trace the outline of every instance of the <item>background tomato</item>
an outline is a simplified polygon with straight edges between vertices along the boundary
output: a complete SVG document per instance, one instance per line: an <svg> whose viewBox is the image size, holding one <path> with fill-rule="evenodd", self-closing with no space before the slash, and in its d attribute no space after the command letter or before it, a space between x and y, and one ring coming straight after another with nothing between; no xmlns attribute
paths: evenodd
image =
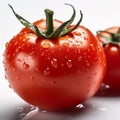
<svg viewBox="0 0 120 120"><path fill-rule="evenodd" d="M99 88L103 78L105 70L105 66L106 66L104 53L101 45L92 33L86 28L82 26L77 26L75 30L72 31L65 35L61 36L57 38L46 38L40 37L31 30L27 28L22 29L20 33L13 37L6 45L6 49L4 55L4 62L6 77L9 81L10 85L19 96L29 103L44 109L62 109L74 106L82 102L90 97L94 95ZM46 24L46 20L42 19L33 23L39 28L45 30L47 29ZM54 19L54 30L64 23ZM74 26L70 25L69 28L73 28ZM14 14L18 17L16 13Z"/></svg>
<svg viewBox="0 0 120 120"><path fill-rule="evenodd" d="M116 26L118 27L111 27L103 31L98 32L98 36L97 37L101 40L104 45L104 51L106 56L107 62L107 69L106 74L104 79L104 83L110 86L110 88L119 89L120 89L120 27Z"/></svg>

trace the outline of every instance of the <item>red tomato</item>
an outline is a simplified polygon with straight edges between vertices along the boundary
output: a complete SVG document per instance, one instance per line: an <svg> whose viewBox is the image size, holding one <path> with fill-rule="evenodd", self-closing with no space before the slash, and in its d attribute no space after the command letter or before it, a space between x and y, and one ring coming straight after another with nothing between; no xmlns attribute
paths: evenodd
<svg viewBox="0 0 120 120"><path fill-rule="evenodd" d="M19 96L29 103L44 109L51 110L62 109L74 106L84 101L90 97L94 95L99 88L101 84L104 75L106 64L104 53L103 49L100 43L92 33L86 28L82 26L78 25L74 30L64 35L53 38L49 38L41 37L37 35L31 30L27 28L22 29L20 33L19 33L9 41L6 45L6 49L4 55L4 63L6 76L10 84L10 85ZM37 28L47 30L46 23L46 19L41 19L34 23ZM53 20L54 25L54 29L56 29L64 23L57 20ZM69 25L69 29L75 27L75 25ZM19 16L15 13L14 13L17 17Z"/></svg>
<svg viewBox="0 0 120 120"><path fill-rule="evenodd" d="M107 62L107 69L106 74L104 79L104 83L110 86L111 89L120 89L120 27L111 27L109 28L104 31L102 31L98 32L98 36L97 37L101 40L104 45L104 51L106 56Z"/></svg>

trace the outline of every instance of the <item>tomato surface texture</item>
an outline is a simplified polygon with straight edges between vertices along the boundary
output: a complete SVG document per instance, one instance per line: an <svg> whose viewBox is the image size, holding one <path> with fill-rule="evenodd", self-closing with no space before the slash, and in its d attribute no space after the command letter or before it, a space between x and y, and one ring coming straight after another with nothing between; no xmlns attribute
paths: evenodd
<svg viewBox="0 0 120 120"><path fill-rule="evenodd" d="M111 27L103 31L100 31L97 37L98 37L99 40L104 44L105 44L104 46L104 50L106 57L107 63L107 67L106 74L104 80L104 82L107 86L108 84L110 88L113 89L120 89L120 27L118 26L114 26L116 27Z"/></svg>
<svg viewBox="0 0 120 120"><path fill-rule="evenodd" d="M23 99L27 102L34 105L44 109L51 110L55 110L68 108L76 105L83 102L90 97L94 95L99 88L102 82L104 75L106 66L106 62L104 53L102 45L100 43L92 33L85 27L79 25L76 29L63 36L56 38L43 38L38 36L31 30L27 28L24 28L6 44L6 48L4 54L4 64L6 76L12 89ZM37 27L41 29L46 30L46 19L42 19L35 22L34 23ZM54 30L64 23L58 20L53 20L54 26ZM69 28L75 27L74 25L70 25Z"/></svg>

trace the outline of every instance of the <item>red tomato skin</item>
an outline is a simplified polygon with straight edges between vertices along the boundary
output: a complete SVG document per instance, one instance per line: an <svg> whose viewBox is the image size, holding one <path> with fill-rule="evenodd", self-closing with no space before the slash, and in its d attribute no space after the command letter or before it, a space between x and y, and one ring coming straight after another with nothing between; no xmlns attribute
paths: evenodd
<svg viewBox="0 0 120 120"><path fill-rule="evenodd" d="M25 28L18 34L13 38L6 45L6 49L4 53L4 63L6 76L11 86L17 94L27 102L43 109L51 110L55 110L68 108L76 105L83 102L90 97L94 95L99 88L102 82L105 73L106 65L105 55L104 54L103 49L100 43L88 29L80 25L78 28L69 34L54 40L45 39L37 37L35 34L26 28ZM41 28L45 28L45 20L41 20L34 23ZM54 20L55 26L59 26L62 22Z"/></svg>
<svg viewBox="0 0 120 120"><path fill-rule="evenodd" d="M120 89L120 46L116 44L110 43L108 43L104 48L105 55L106 57L107 67L105 76L103 81L107 86L108 84L110 88L108 89ZM119 28L118 26L114 26L116 27L111 27L105 30L106 31L113 33L117 33L117 32ZM103 42L104 43L105 41L106 40L97 36L99 40ZM102 34L102 35L110 37L109 36L109 34L103 33Z"/></svg>
<svg viewBox="0 0 120 120"><path fill-rule="evenodd" d="M106 49L104 49L107 61L107 69L106 74L104 80L105 84L109 85L111 88L120 89L120 47L117 45L109 44L104 48Z"/></svg>

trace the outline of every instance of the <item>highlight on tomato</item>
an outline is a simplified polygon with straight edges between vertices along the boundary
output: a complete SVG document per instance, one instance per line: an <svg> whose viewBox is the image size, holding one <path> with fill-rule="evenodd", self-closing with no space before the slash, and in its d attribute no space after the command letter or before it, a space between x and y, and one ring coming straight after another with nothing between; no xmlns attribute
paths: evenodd
<svg viewBox="0 0 120 120"><path fill-rule="evenodd" d="M49 9L45 9L46 19L41 19L33 23L31 23L19 15L14 11L13 7L9 5L12 10L14 14L17 18L25 27L6 44L6 48L4 54L4 64L6 77L12 89L23 99L30 104L34 105L42 109L51 110L56 110L69 108L77 105L83 102L89 98L94 95L99 88L102 82L105 73L106 63L105 57L102 45L100 43L92 33L92 32L85 27L80 25L82 20L83 16L82 12L80 10L80 17L76 25L72 25L76 14L75 8L70 4L65 4L73 8L73 13L70 19L64 22L53 18L53 11Z"/></svg>
<svg viewBox="0 0 120 120"><path fill-rule="evenodd" d="M107 30L99 31L98 30L97 38L101 41L103 45L106 58L107 64L107 68L106 73L104 78L104 82L106 86L107 85L109 89L119 89L120 91L120 26L114 26L116 27L112 27L105 29Z"/></svg>

